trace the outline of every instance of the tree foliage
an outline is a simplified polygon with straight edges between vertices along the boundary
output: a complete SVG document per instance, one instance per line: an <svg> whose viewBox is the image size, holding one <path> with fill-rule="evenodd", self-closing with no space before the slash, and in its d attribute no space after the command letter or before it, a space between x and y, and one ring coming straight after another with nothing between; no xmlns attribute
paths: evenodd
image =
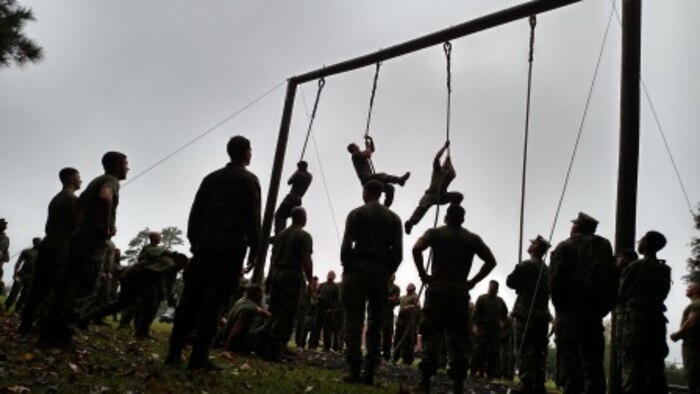
<svg viewBox="0 0 700 394"><path fill-rule="evenodd" d="M24 35L23 30L27 21L35 21L33 13L31 9L22 7L17 4L16 0L0 0L0 68L8 67L13 63L22 66L30 62L35 63L43 59L43 49L32 40Z"/></svg>
<svg viewBox="0 0 700 394"><path fill-rule="evenodd" d="M700 282L700 237L695 236L691 238L690 247L691 245L691 257L687 261L688 274L683 278L689 281ZM694 213L695 227L696 230L700 231L700 213ZM699 210L695 212L700 212L700 205L698 206Z"/></svg>
<svg viewBox="0 0 700 394"><path fill-rule="evenodd" d="M136 236L128 243L128 248L125 252L126 259L130 264L136 262L143 247L149 244L149 240L148 235L152 230L147 227L138 232ZM182 237L183 231L175 226L164 227L160 232L162 238L161 245L171 251L176 246L185 244Z"/></svg>

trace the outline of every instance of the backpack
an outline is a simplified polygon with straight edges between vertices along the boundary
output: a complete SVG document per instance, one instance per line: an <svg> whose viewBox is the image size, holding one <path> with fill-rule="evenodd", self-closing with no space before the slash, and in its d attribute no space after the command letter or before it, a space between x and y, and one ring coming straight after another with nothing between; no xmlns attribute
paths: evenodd
<svg viewBox="0 0 700 394"><path fill-rule="evenodd" d="M579 238L576 266L574 279L576 288L580 291L583 304L596 315L603 317L612 311L618 301L620 274L619 268L615 263L610 243L604 238L594 235L584 235Z"/></svg>

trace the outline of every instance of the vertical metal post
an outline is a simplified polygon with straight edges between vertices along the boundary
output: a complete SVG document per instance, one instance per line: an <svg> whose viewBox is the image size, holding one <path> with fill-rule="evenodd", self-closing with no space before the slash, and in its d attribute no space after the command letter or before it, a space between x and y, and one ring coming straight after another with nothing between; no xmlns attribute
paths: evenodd
<svg viewBox="0 0 700 394"><path fill-rule="evenodd" d="M267 255L269 246L269 241L279 188L287 145L289 132L293 110L297 84L295 79L291 78L288 82L287 90L285 100L272 170L268 194L263 218L260 242L256 256L255 266L252 279L254 283L262 283Z"/></svg>
<svg viewBox="0 0 700 394"><path fill-rule="evenodd" d="M638 174L640 127L640 86L641 64L641 22L642 0L623 0L622 7L622 55L621 74L620 135L615 241L615 251L634 247L635 239ZM615 351L617 343L615 332L616 324L616 317L613 313L611 340L611 356L609 369L610 385L610 393L620 393L620 378Z"/></svg>

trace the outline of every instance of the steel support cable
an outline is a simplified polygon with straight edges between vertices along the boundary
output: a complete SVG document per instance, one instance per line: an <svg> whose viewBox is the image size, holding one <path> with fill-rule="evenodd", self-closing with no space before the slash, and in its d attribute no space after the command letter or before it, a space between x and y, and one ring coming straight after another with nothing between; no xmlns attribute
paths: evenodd
<svg viewBox="0 0 700 394"><path fill-rule="evenodd" d="M612 18L615 12L614 2L608 19L595 68L594 74L592 79L576 139L570 160L562 190L549 236L547 241L551 243L562 204L565 196L573 165L580 142L581 137L597 78L604 51L609 33ZM542 281L543 266L539 272L530 304L523 332L527 333L529 326L537 294ZM524 334L518 347L515 360L514 367L517 367L520 361L525 340L528 334Z"/></svg>
<svg viewBox="0 0 700 394"><path fill-rule="evenodd" d="M308 141L312 131L312 127L316 116L321 94L324 86L325 86L325 80L323 77L318 80L318 86L315 100L312 112L310 116L308 127L306 135L300 157L301 162L304 158L305 152L307 147ZM306 105L305 97L303 95L305 110L308 118L308 109Z"/></svg>
<svg viewBox="0 0 700 394"><path fill-rule="evenodd" d="M268 90L253 100L222 120L191 140L145 169L138 174L122 184L122 188L130 184L157 167L166 161L196 142L220 127L269 95L275 91L287 81L283 80L272 88Z"/></svg>
<svg viewBox="0 0 700 394"><path fill-rule="evenodd" d="M340 247L341 243L341 239L339 234L339 230L337 222L334 208L325 176L325 172L323 168L321 157L316 143L315 134L311 131L311 137L318 163L321 174L322 182L324 186L325 193L331 214L335 232L339 247ZM301 94L306 116L309 117L308 108L305 95L302 87L300 87Z"/></svg>
<svg viewBox="0 0 700 394"><path fill-rule="evenodd" d="M122 184L121 188L123 188L141 177L196 142L212 132L221 126L251 107L255 104L263 99L267 96L275 91L286 82L284 80L279 83L256 98L219 122L172 152L156 162L138 174ZM10 256L10 260L21 253L21 251Z"/></svg>

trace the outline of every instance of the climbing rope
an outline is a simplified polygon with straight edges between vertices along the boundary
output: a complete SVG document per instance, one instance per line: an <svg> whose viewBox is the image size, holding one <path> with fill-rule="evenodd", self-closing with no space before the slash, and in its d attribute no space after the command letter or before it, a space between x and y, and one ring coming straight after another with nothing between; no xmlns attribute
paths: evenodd
<svg viewBox="0 0 700 394"><path fill-rule="evenodd" d="M522 261L522 256L524 232L524 226L526 187L527 165L530 121L531 105L532 81L533 66L535 39L535 30L537 22L535 15L531 15L529 19L530 29L529 51L528 60L528 74L527 87L526 102L525 121L523 149L523 158L521 182L521 200L520 213L519 232L518 261Z"/></svg>
<svg viewBox="0 0 700 394"><path fill-rule="evenodd" d="M452 46L450 42L445 42L443 47L446 58L446 71L447 103L446 126L446 143L450 143L450 130L451 108L451 95L452 91L451 80L451 54ZM439 221L441 193L442 187L446 174L443 173L436 195L436 208L433 228L437 227ZM394 345L393 350L394 352L399 349L407 337L408 333L412 330L408 329L398 342ZM433 256L432 248L431 247L425 267L427 273L429 272ZM417 297L417 301L421 299L422 294L426 287L426 283L422 282ZM448 144L447 151L447 156L450 157L450 148Z"/></svg>
<svg viewBox="0 0 700 394"><path fill-rule="evenodd" d="M301 153L300 160L301 161L303 160L309 139L312 131L312 127L315 119L319 103L321 94L324 86L325 86L325 80L323 77L318 80L318 86L315 100L312 112L309 121L309 123L305 139ZM304 103L306 105L305 100Z"/></svg>
<svg viewBox="0 0 700 394"><path fill-rule="evenodd" d="M365 132L364 137L366 142L369 136L370 130L371 118L377 89L378 83L379 74L381 66L381 62L377 62L376 65L372 88L369 105ZM372 173L374 173L375 169L371 158L368 159ZM371 147L374 148L374 146Z"/></svg>

